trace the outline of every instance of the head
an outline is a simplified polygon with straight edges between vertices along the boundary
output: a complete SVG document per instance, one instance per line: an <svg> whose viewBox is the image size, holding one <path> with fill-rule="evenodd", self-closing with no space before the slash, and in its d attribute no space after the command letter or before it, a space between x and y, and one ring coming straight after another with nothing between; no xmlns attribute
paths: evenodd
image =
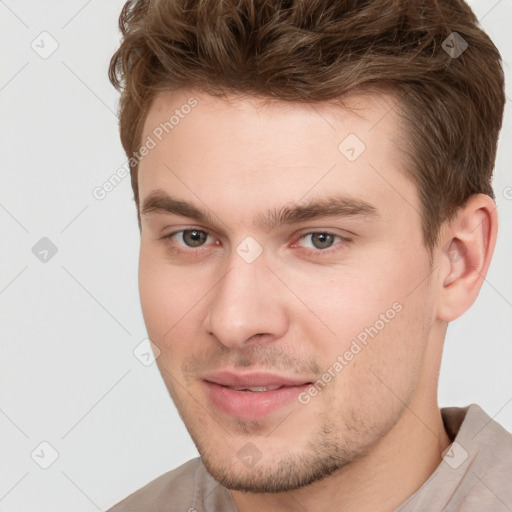
<svg viewBox="0 0 512 512"><path fill-rule="evenodd" d="M128 1L119 18L124 40L111 61L110 80L121 89L120 136L128 157L141 237L139 283L143 313L150 339L161 350L157 366L210 474L231 489L276 493L301 487L358 462L387 439L411 407L426 414L436 402L437 379L446 325L472 306L490 262L496 236L496 218L491 181L504 103L503 80L499 54L463 1L372 1L158 1ZM289 396L269 391L233 391L219 384L251 385L271 374L288 380ZM246 394L269 393L266 400Z"/></svg>

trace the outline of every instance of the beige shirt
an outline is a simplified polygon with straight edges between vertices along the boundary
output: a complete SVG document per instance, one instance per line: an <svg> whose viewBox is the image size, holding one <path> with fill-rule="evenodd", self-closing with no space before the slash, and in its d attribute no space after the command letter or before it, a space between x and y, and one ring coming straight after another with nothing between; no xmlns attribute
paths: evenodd
<svg viewBox="0 0 512 512"><path fill-rule="evenodd" d="M393 512L512 512L512 435L490 417L476 403L464 408L442 408L441 412L445 428L452 442L445 452L443 460L423 485L399 507ZM229 490L217 483L206 470L200 459L196 458L157 478L113 507L107 512L237 512Z"/></svg>

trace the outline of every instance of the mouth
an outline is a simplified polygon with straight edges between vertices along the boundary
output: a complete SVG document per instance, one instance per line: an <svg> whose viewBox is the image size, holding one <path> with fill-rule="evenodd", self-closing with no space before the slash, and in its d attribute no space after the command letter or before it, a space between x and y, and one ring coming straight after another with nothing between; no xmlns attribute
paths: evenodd
<svg viewBox="0 0 512 512"><path fill-rule="evenodd" d="M215 372L204 377L203 382L207 396L215 408L222 413L232 417L244 419L260 419L280 410L294 402L299 394L303 392L313 383L309 380L293 378L274 374L260 373L239 374L231 372Z"/></svg>
<svg viewBox="0 0 512 512"><path fill-rule="evenodd" d="M247 387L225 386L226 387L233 390L238 391L262 392L267 391L272 391L278 389L280 389L285 386L261 386Z"/></svg>

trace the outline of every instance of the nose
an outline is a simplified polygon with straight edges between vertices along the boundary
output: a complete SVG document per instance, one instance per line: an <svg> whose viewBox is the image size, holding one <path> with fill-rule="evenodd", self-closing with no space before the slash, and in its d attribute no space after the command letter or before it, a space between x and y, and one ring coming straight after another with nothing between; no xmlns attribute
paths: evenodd
<svg viewBox="0 0 512 512"><path fill-rule="evenodd" d="M283 286L267 266L265 258L261 256L254 262L248 263L237 254L233 253L227 272L214 288L210 297L209 307L204 320L204 326L207 332L215 336L220 343L230 348L241 347L250 343L267 343L283 336L288 327L288 317L285 305L286 298L283 293Z"/></svg>

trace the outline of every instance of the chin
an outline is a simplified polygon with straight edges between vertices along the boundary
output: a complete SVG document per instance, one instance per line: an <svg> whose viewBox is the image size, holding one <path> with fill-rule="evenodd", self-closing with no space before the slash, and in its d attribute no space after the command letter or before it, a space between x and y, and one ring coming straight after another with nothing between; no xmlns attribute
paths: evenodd
<svg viewBox="0 0 512 512"><path fill-rule="evenodd" d="M339 446L334 449L338 456L332 456L333 449L325 446L321 448L310 443L307 449L300 454L287 453L280 457L276 457L274 451L267 460L263 453L261 459L251 464L244 464L237 454L228 457L229 454L212 456L203 450L199 450L202 462L210 475L220 484L231 490L253 493L284 493L308 486L329 476L353 461L354 454L340 454ZM218 460L223 458L228 460Z"/></svg>

